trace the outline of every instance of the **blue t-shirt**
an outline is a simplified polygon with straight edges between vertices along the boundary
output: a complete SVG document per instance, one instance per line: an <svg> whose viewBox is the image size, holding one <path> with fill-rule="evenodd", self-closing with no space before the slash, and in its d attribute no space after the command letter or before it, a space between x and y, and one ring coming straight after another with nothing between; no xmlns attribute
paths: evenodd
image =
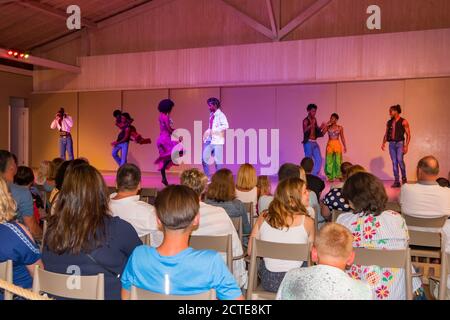
<svg viewBox="0 0 450 320"><path fill-rule="evenodd" d="M21 226L13 222L5 222L0 224L0 262L4 262L11 259L13 263L13 282L14 284L23 288L32 288L32 279L26 266L36 263L41 257L39 249L35 243L22 228ZM0 300L3 300L3 293L0 291Z"/></svg>
<svg viewBox="0 0 450 320"><path fill-rule="evenodd" d="M136 248L128 261L121 279L123 288L130 291L132 285L138 288L162 294L167 293L173 295L196 295L214 289L219 300L231 300L240 297L242 293L235 280L225 264L220 254L211 250L195 250L191 248L186 249L174 256L161 256L155 248L143 245Z"/></svg>
<svg viewBox="0 0 450 320"><path fill-rule="evenodd" d="M12 195L17 204L17 220L23 224L23 217L32 217L34 212L33 207L33 200L31 192L29 188L25 186L20 186L13 183L9 183L9 188Z"/></svg>

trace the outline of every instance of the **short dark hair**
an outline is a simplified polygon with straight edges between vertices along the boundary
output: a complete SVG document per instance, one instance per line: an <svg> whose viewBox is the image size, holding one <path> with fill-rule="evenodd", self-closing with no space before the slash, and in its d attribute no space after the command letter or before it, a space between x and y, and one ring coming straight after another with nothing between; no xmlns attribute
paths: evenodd
<svg viewBox="0 0 450 320"><path fill-rule="evenodd" d="M300 178L300 166L297 165L292 163L285 163L279 168L278 173L278 181L280 182L286 179L291 178Z"/></svg>
<svg viewBox="0 0 450 320"><path fill-rule="evenodd" d="M333 117L337 120L339 120L339 115L336 113L334 113L330 116Z"/></svg>
<svg viewBox="0 0 450 320"><path fill-rule="evenodd" d="M438 175L440 170L439 162L435 157L430 155L423 158L419 160L417 168L421 170L423 172L428 175Z"/></svg>
<svg viewBox="0 0 450 320"><path fill-rule="evenodd" d="M217 107L217 108L221 108L221 104L220 100L214 97L212 97L208 99L207 102L208 105L213 105Z"/></svg>
<svg viewBox="0 0 450 320"><path fill-rule="evenodd" d="M61 190L64 182L64 178L66 174L66 172L69 166L72 162L73 161L64 161L64 162L60 164L56 173L55 178L55 187L56 189Z"/></svg>
<svg viewBox="0 0 450 320"><path fill-rule="evenodd" d="M20 166L17 168L17 172L14 178L14 183L21 186L26 186L34 182L35 178L33 171L31 168L24 166Z"/></svg>
<svg viewBox="0 0 450 320"><path fill-rule="evenodd" d="M199 198L196 192L187 186L181 185L172 185L159 192L156 198L155 203L156 214L164 227L170 230L178 230L187 229L199 212Z"/></svg>
<svg viewBox="0 0 450 320"><path fill-rule="evenodd" d="M440 178L439 178L435 181L442 187L449 187L450 185L450 183L448 179L442 177Z"/></svg>
<svg viewBox="0 0 450 320"><path fill-rule="evenodd" d="M315 110L319 109L318 108L316 104L310 104L307 106L307 110L308 112L314 109Z"/></svg>
<svg viewBox="0 0 450 320"><path fill-rule="evenodd" d="M132 121L134 120L128 112L124 112L126 113L122 113L122 117L123 115L127 120Z"/></svg>
<svg viewBox="0 0 450 320"><path fill-rule="evenodd" d="M121 110L117 109L113 112L113 117L117 118L118 117L122 115L122 114Z"/></svg>
<svg viewBox="0 0 450 320"><path fill-rule="evenodd" d="M394 105L390 107L390 111L391 110L397 111L400 115L402 112L402 110L400 105Z"/></svg>
<svg viewBox="0 0 450 320"><path fill-rule="evenodd" d="M6 150L0 150L0 173L5 173L8 165L8 163L13 157L12 153Z"/></svg>
<svg viewBox="0 0 450 320"><path fill-rule="evenodd" d="M136 165L129 163L122 165L119 169L117 173L116 178L117 187L119 191L132 191L136 190L139 185L141 181L141 170Z"/></svg>
<svg viewBox="0 0 450 320"><path fill-rule="evenodd" d="M304 169L307 174L309 174L313 171L314 165L314 161L313 159L309 157L304 157L306 158L303 158L300 165Z"/></svg>
<svg viewBox="0 0 450 320"><path fill-rule="evenodd" d="M352 167L353 165L352 163L348 162L343 162L340 167L341 173L343 178L345 178L347 174L348 169Z"/></svg>
<svg viewBox="0 0 450 320"><path fill-rule="evenodd" d="M170 113L174 106L175 105L173 101L169 99L164 99L160 101L158 107L159 112L165 113L166 114Z"/></svg>
<svg viewBox="0 0 450 320"><path fill-rule="evenodd" d="M383 183L374 175L366 172L358 172L347 179L343 188L343 194L344 198L351 202L354 213L362 213L365 215L371 215L378 216L385 210L388 199Z"/></svg>

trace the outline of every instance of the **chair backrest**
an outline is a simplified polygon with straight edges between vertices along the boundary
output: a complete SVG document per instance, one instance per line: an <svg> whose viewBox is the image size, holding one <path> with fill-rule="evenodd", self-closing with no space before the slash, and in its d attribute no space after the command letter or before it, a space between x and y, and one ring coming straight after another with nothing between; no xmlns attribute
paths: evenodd
<svg viewBox="0 0 450 320"><path fill-rule="evenodd" d="M148 234L147 235L140 237L140 239L144 245L152 246L151 245L151 236L152 235Z"/></svg>
<svg viewBox="0 0 450 320"><path fill-rule="evenodd" d="M226 254L227 265L231 273L233 272L233 265L232 242L232 238L231 234L223 236L199 236L193 235L190 237L189 246L197 250L214 250L218 252L222 252Z"/></svg>
<svg viewBox="0 0 450 320"><path fill-rule="evenodd" d="M388 202L386 205L386 210L389 210L394 211L400 213L401 211L401 207L399 203L397 202Z"/></svg>
<svg viewBox="0 0 450 320"><path fill-rule="evenodd" d="M408 227L434 228L439 229L443 227L448 218L447 216L440 217L436 218L420 218L412 217L407 215L403 215L403 216Z"/></svg>
<svg viewBox="0 0 450 320"><path fill-rule="evenodd" d="M168 295L156 293L138 288L132 285L131 291L130 300L216 300L216 293L214 289L212 289L206 292L194 295Z"/></svg>
<svg viewBox="0 0 450 320"><path fill-rule="evenodd" d="M252 227L253 227L257 217L254 211L254 203L252 202L243 202L244 205L246 209L248 216L249 222L251 226Z"/></svg>
<svg viewBox="0 0 450 320"><path fill-rule="evenodd" d="M449 290L447 286L448 280L449 275L450 276L450 253L446 253L442 255L441 262L441 272L439 290L439 297L438 295L439 300L448 300L450 299L450 295Z"/></svg>
<svg viewBox="0 0 450 320"><path fill-rule="evenodd" d="M104 274L99 274L95 276L83 276L59 274L46 271L36 266L35 269L33 283L33 292L41 294L43 292L51 295L65 298L87 300L104 300Z"/></svg>
<svg viewBox="0 0 450 320"><path fill-rule="evenodd" d="M426 228L441 229L444 225L447 219L445 216L437 218L419 218L403 215L409 230L410 241L409 239L410 245L419 246L439 248L442 246L442 237L440 232L426 231L418 231L413 228Z"/></svg>
<svg viewBox="0 0 450 320"><path fill-rule="evenodd" d="M249 271L247 294L247 300L252 300L253 296L253 292L256 288L257 282L257 258L268 258L284 260L301 261L307 261L308 266L311 266L310 252L311 244L300 244L278 243L259 240L253 237L252 242L252 246Z"/></svg>
<svg viewBox="0 0 450 320"><path fill-rule="evenodd" d="M42 253L45 244L44 241L45 243L45 238L47 231L48 227L48 223L47 219L44 219L43 222L43 230L41 242L40 246L40 250Z"/></svg>
<svg viewBox="0 0 450 320"><path fill-rule="evenodd" d="M0 263L0 279L5 281L9 283L13 283L13 264L11 260L7 260L7 261ZM4 300L12 300L12 294L6 291L5 290L4 296Z"/></svg>
<svg viewBox="0 0 450 320"><path fill-rule="evenodd" d="M150 204L154 205L154 200L156 199L158 192L159 191L155 188L144 188L140 190L140 197L141 201L144 201Z"/></svg>
<svg viewBox="0 0 450 320"><path fill-rule="evenodd" d="M243 226L242 217L240 216L238 217L230 217L231 221L232 221L235 228L238 234L239 238L242 244L243 238Z"/></svg>
<svg viewBox="0 0 450 320"><path fill-rule="evenodd" d="M366 266L378 266L382 268L400 268L405 269L405 287L407 300L412 300L413 295L412 288L412 270L410 248L398 250L367 249L365 248L355 248L355 259L354 264Z"/></svg>

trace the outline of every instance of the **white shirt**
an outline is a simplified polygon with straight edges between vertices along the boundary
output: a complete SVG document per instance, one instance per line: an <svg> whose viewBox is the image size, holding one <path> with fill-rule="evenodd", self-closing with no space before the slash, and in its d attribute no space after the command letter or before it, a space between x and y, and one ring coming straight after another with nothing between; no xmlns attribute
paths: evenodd
<svg viewBox="0 0 450 320"><path fill-rule="evenodd" d="M248 203L252 202L253 204L253 208L254 214L257 214L257 208L256 208L258 200L257 201L257 196L258 190L257 192L257 187L254 187L252 190L248 191L238 191L240 190L236 189L236 195L237 199L244 203Z"/></svg>
<svg viewBox="0 0 450 320"><path fill-rule="evenodd" d="M228 123L227 118L223 112L222 113L221 109L217 109L214 114L212 114L211 113L209 120L214 115L214 118L211 130L211 135L210 139L212 145L223 145L225 142L225 130L229 128L229 124ZM210 125L208 121L208 129Z"/></svg>
<svg viewBox="0 0 450 320"><path fill-rule="evenodd" d="M137 195L117 200L112 199L118 194L113 192L110 197L110 210L113 216L117 216L131 224L135 229L139 237L142 237L150 233L152 247L153 246L158 246L161 244L163 237L163 233L158 230L155 208L151 205L145 202L139 200L141 196Z"/></svg>
<svg viewBox="0 0 450 320"><path fill-rule="evenodd" d="M243 250L241 242L231 219L223 208L209 205L203 202L200 202L200 219L199 226L196 230L192 232L192 235L196 235L219 236L231 234L232 236L232 246L233 256L236 257L243 255ZM247 273L244 259L243 259L233 261L233 274L240 287L246 286L247 282ZM223 254L225 261L227 257Z"/></svg>
<svg viewBox="0 0 450 320"><path fill-rule="evenodd" d="M63 118L62 123L62 125L60 125L58 120L56 119L53 120L50 127L52 128L50 129L58 129L58 131L62 131L70 133L71 129L73 125L73 121L71 116L67 115Z"/></svg>

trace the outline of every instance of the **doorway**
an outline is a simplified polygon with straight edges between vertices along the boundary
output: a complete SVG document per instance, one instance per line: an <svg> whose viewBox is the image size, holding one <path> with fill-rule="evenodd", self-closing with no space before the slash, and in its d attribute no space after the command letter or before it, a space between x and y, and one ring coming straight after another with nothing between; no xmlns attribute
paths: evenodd
<svg viewBox="0 0 450 320"><path fill-rule="evenodd" d="M10 130L9 137L9 150L17 156L18 164L20 166L29 166L29 110L27 100L23 98L11 97L9 105L9 126Z"/></svg>

